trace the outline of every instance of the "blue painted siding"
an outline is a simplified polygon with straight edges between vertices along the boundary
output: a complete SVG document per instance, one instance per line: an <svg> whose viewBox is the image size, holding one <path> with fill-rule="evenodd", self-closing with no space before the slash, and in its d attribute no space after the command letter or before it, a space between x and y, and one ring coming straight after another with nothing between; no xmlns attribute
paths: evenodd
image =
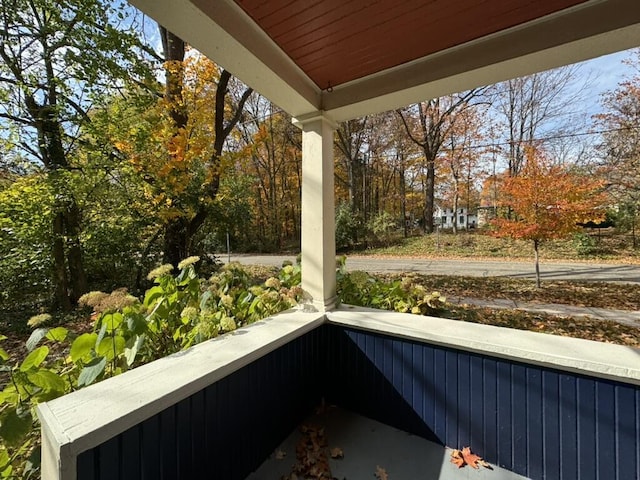
<svg viewBox="0 0 640 480"><path fill-rule="evenodd" d="M323 388L325 351L324 330L318 329L297 339L226 377L101 445L79 455L77 462L78 480L142 480L243 479L260 465L285 437L319 404Z"/></svg>
<svg viewBox="0 0 640 480"><path fill-rule="evenodd" d="M330 350L328 396L333 402L391 425L454 447L472 446L475 452L491 462L533 479L627 480L640 478L640 387L533 366L337 326L328 326Z"/></svg>
<svg viewBox="0 0 640 480"><path fill-rule="evenodd" d="M327 401L439 443L457 447L469 446L489 461L533 479L627 480L640 478L640 387L634 386L451 349L335 325L325 325L284 346L110 440L78 457L78 480L243 479L260 464L324 396Z"/></svg>

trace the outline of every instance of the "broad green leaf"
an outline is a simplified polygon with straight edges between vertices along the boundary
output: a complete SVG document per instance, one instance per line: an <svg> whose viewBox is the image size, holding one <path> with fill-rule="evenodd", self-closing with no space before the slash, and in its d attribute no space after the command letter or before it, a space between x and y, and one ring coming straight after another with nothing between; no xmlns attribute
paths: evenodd
<svg viewBox="0 0 640 480"><path fill-rule="evenodd" d="M142 335L147 329L147 323L142 315L137 314L127 315L126 321L127 319L127 328L132 332L138 335Z"/></svg>
<svg viewBox="0 0 640 480"><path fill-rule="evenodd" d="M4 349L0 347L0 360L5 361L9 359L9 355Z"/></svg>
<svg viewBox="0 0 640 480"><path fill-rule="evenodd" d="M104 372L107 362L106 358L102 357L96 357L83 368L78 378L78 386L81 387L90 385L92 383Z"/></svg>
<svg viewBox="0 0 640 480"><path fill-rule="evenodd" d="M88 357L95 346L97 337L97 333L86 333L81 335L75 339L71 346L70 353L71 360L75 363L79 360L84 359Z"/></svg>
<svg viewBox="0 0 640 480"><path fill-rule="evenodd" d="M46 328L38 328L33 331L29 338L26 342L26 347L28 351L32 351L42 339L46 336L48 329Z"/></svg>
<svg viewBox="0 0 640 480"><path fill-rule="evenodd" d="M212 296L212 292L210 290L206 290L202 295L201 297L200 304L200 310L205 310L206 306L207 303Z"/></svg>
<svg viewBox="0 0 640 480"><path fill-rule="evenodd" d="M160 297L164 294L164 289L160 286L154 286L147 291L143 302L144 306L150 306Z"/></svg>
<svg viewBox="0 0 640 480"><path fill-rule="evenodd" d="M7 339L8 337L4 335L0 334L0 341Z"/></svg>
<svg viewBox="0 0 640 480"><path fill-rule="evenodd" d="M137 336L131 348L125 348L124 353L127 365L130 367L134 362L138 352L144 342L145 337L141 335L142 336Z"/></svg>
<svg viewBox="0 0 640 480"><path fill-rule="evenodd" d="M5 441L7 445L16 446L20 445L26 435L31 431L32 425L32 418L29 410L19 415L15 409L11 409L4 412L0 419L0 437Z"/></svg>
<svg viewBox="0 0 640 480"><path fill-rule="evenodd" d="M27 356L23 361L20 367L20 371L25 372L32 368L37 367L42 363L47 356L49 352L49 348L46 346L42 346L30 352Z"/></svg>
<svg viewBox="0 0 640 480"><path fill-rule="evenodd" d="M101 325L100 331L99 331L96 339L95 348L98 346L106 334L106 329L107 327L106 322L102 322Z"/></svg>
<svg viewBox="0 0 640 480"><path fill-rule="evenodd" d="M123 322L123 317L121 313L117 312L115 313L110 313L105 315L102 319L103 325L106 325L106 332L112 332L118 328Z"/></svg>
<svg viewBox="0 0 640 480"><path fill-rule="evenodd" d="M46 337L46 338L50 340L59 342L64 341L67 337L68 333L68 329L64 327L55 327L47 332Z"/></svg>
<svg viewBox="0 0 640 480"><path fill-rule="evenodd" d="M19 397L16 389L12 386L5 388L0 394L0 404L6 403L13 404L19 402Z"/></svg>
<svg viewBox="0 0 640 480"><path fill-rule="evenodd" d="M106 357L108 361L111 361L114 357L119 355L124 352L126 344L125 339L121 336L117 336L113 337L107 337L102 340L96 349L98 355Z"/></svg>
<svg viewBox="0 0 640 480"><path fill-rule="evenodd" d="M27 376L31 382L44 390L64 393L65 389L65 382L60 376L49 370L43 369L37 371L28 373Z"/></svg>
<svg viewBox="0 0 640 480"><path fill-rule="evenodd" d="M10 458L8 452L3 448L1 449L0 450L0 472L4 470L7 466L10 461Z"/></svg>

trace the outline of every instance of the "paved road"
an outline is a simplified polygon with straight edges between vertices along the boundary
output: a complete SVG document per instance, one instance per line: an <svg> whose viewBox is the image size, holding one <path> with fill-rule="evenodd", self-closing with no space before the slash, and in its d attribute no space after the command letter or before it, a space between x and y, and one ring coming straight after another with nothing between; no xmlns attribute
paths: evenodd
<svg viewBox="0 0 640 480"><path fill-rule="evenodd" d="M482 276L500 276L531 279L535 278L533 262L515 262L427 259L391 258L374 258L363 256L353 256L347 258L347 269L352 270L361 270L378 273L393 272L412 272L439 275ZM576 263L545 263L540 266L542 280L583 280L628 283L640 283L640 265ZM246 264L259 264L280 266L284 260L295 261L295 256L249 255L232 255L231 260ZM228 256L224 255L220 258L226 262Z"/></svg>

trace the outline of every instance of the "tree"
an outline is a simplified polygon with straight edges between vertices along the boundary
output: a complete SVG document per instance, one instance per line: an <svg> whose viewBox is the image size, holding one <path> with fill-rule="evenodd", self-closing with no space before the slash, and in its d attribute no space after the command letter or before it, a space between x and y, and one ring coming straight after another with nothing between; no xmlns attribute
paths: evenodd
<svg viewBox="0 0 640 480"><path fill-rule="evenodd" d="M629 58L626 62L635 68L636 74L622 81L615 90L604 94L602 102L605 112L596 116L596 122L601 129L605 131L599 149L602 159L598 166L600 170L607 179L607 189L616 200L618 205L617 217L621 220L626 220L633 234L634 247L636 242L635 230L636 218L640 208L640 50L635 50L635 57Z"/></svg>
<svg viewBox="0 0 640 480"><path fill-rule="evenodd" d="M443 149L443 163L448 171L443 182L446 189L446 197L454 212L453 221L453 232L457 234L458 224L458 217L457 212L462 201L465 205L467 214L465 228L469 229L468 220L472 205L477 207L478 201L473 200L477 192L474 184L479 171L478 165L480 150L473 146L482 143L482 136L480 132L480 113L471 109L467 109L458 113L455 123L450 130Z"/></svg>
<svg viewBox="0 0 640 480"><path fill-rule="evenodd" d="M405 127L407 134L415 144L421 148L424 155L424 163L423 168L425 172L424 199L424 217L425 231L430 234L434 228L434 216L436 176L436 162L449 133L455 122L456 114L472 105L472 100L480 96L484 89L475 89L456 95L448 96L423 102L405 109L397 111Z"/></svg>
<svg viewBox="0 0 640 480"><path fill-rule="evenodd" d="M96 147L85 142L86 129L91 123L91 110L106 95L133 82L143 83L152 75L141 58L145 49L134 32L120 27L127 17L126 6L115 7L100 0L69 0L62 3L52 0L3 0L0 4L0 117L5 128L14 129L9 137L14 154L40 164L54 194L51 230L52 282L54 286L54 306L68 309L87 289L88 284L84 266L82 242L82 213L72 187L72 178L76 172L75 158L81 149Z"/></svg>
<svg viewBox="0 0 640 480"><path fill-rule="evenodd" d="M580 225L589 221L601 221L604 217L604 209L605 197L602 192L603 182L574 170L567 166L555 164L539 150L530 147L525 150L525 160L519 175L507 177L499 187L501 191L501 197L512 212L511 218L498 218L492 221L495 236L529 240L533 243L535 258L536 286L540 288L539 253L540 243L547 240L563 238L581 229Z"/></svg>
<svg viewBox="0 0 640 480"><path fill-rule="evenodd" d="M113 132L114 141L120 153L126 157L145 184L145 195L156 210L161 232L164 262L176 265L184 258L201 253L197 240L203 238L198 232L213 212L223 174L231 162L224 149L226 141L242 115L244 105L253 90L238 83L230 74L196 51L189 49L180 38L160 28L166 60L164 64L166 82L163 94L158 92L159 100L136 118L130 128Z"/></svg>
<svg viewBox="0 0 640 480"><path fill-rule="evenodd" d="M193 157L204 165L204 177L197 191L197 197L186 205L181 204L179 197L174 197L177 215L167 216L164 228L164 261L175 266L183 259L197 252L193 244L193 240L211 212L211 205L218 195L222 170L222 155L225 142L240 119L245 103L251 94L253 89L247 87L235 103L231 102L230 91L231 74L224 69L220 69L212 62L201 55L197 55L196 63L190 73L197 74L190 84L185 75L185 42L174 34L160 27L165 57L166 86L165 91L165 103L172 121L173 135L169 141L167 161L174 166L184 161L187 150L195 150ZM190 88L189 92L194 106L206 99L213 104L212 118L207 119L200 117L190 122L189 101L184 94L185 87ZM197 144L202 138L191 140L191 134L199 131L208 130L208 134L213 136L212 149L206 152ZM209 70L209 72L199 76L199 70Z"/></svg>
<svg viewBox="0 0 640 480"><path fill-rule="evenodd" d="M505 141L508 145L507 158L507 171L510 176L517 176L523 167L528 146L540 135L555 136L560 133L569 133L580 126L574 107L583 96L590 78L578 75L580 66L566 66L555 69L509 80L496 85L496 97L493 105L498 115L496 120L506 129ZM579 78L581 83L577 84Z"/></svg>

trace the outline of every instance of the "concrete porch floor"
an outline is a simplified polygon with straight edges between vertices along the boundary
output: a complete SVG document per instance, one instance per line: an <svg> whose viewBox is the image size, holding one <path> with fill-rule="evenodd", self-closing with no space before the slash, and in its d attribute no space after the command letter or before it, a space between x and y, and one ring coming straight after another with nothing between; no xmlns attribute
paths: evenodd
<svg viewBox="0 0 640 480"><path fill-rule="evenodd" d="M520 480L526 478L495 466L493 470L482 468L476 470L468 466L458 468L450 462L451 449L443 447L437 444L362 416L334 407L328 407L325 412L310 417L301 424L323 427L329 449L340 448L345 456L341 459L328 459L333 477L339 480L370 480L380 478L375 474L379 466L388 474L388 480L462 480L466 479L481 480ZM275 480L288 479L296 462L296 446L302 434L299 428L294 431L258 469L249 476L246 480Z"/></svg>

